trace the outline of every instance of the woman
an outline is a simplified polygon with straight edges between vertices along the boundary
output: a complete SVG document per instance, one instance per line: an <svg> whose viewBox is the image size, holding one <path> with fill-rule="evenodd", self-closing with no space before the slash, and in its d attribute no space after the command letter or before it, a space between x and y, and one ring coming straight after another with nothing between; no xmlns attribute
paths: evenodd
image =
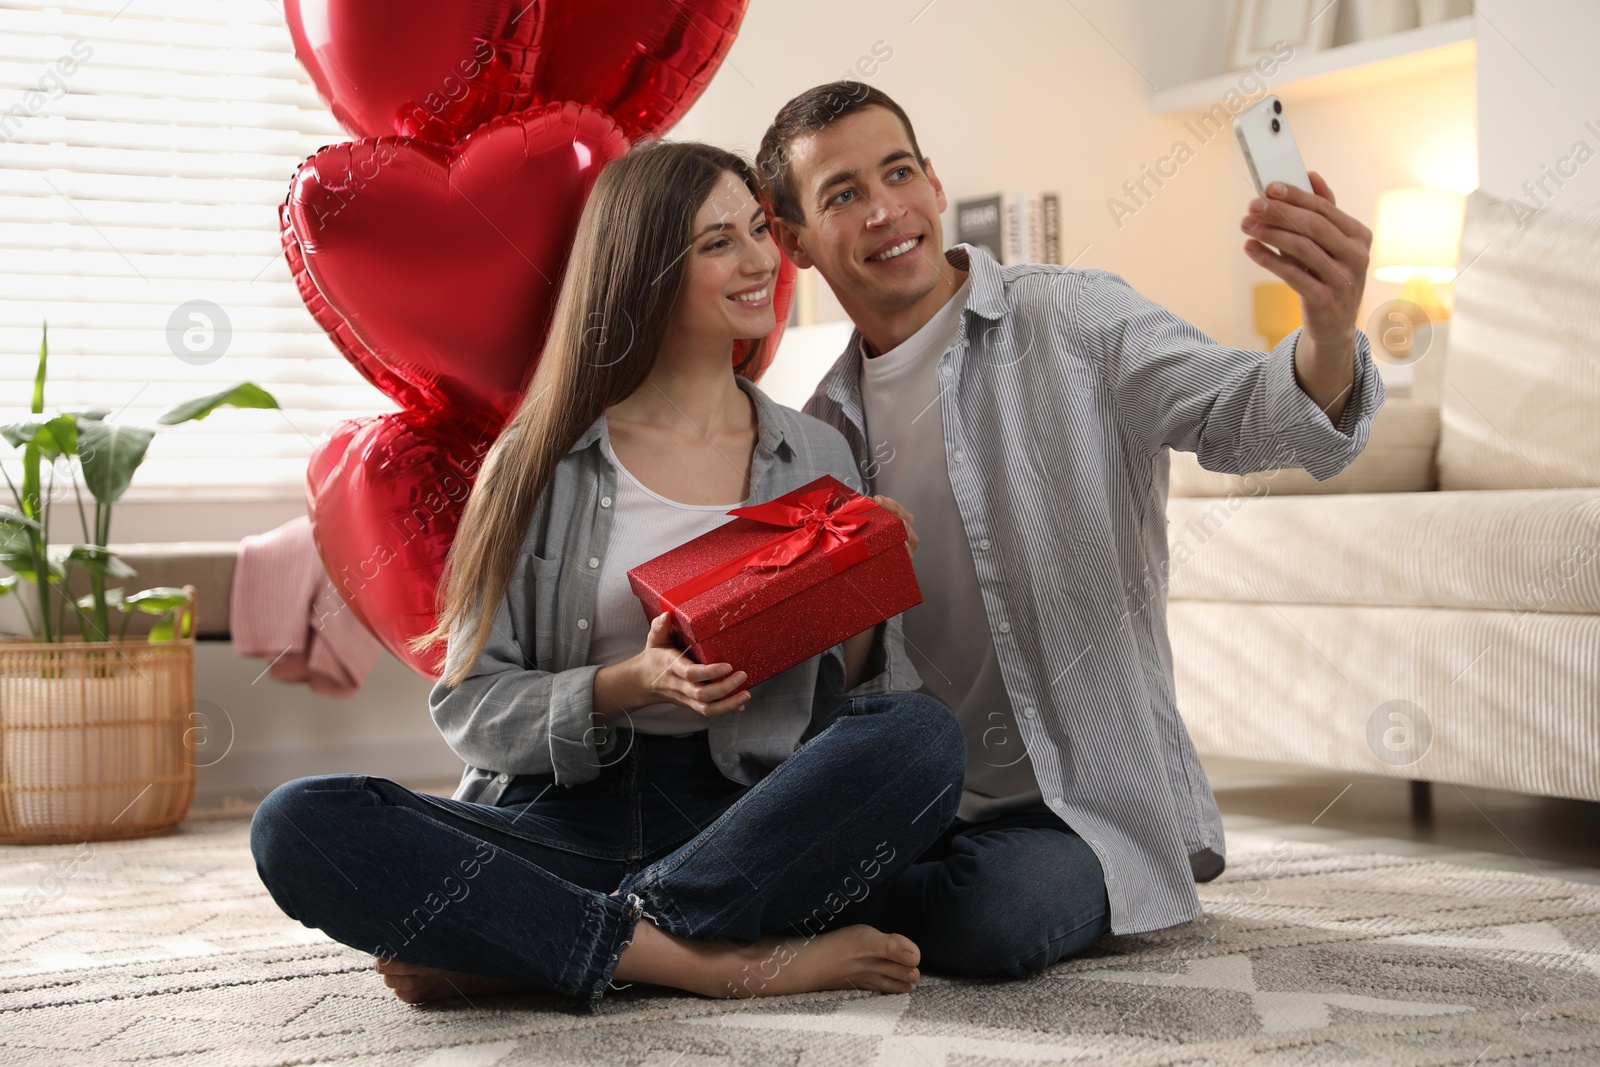
<svg viewBox="0 0 1600 1067"><path fill-rule="evenodd" d="M582 214L547 343L522 405L497 440L472 490L447 562L438 625L416 648L448 638L445 672L430 695L430 714L468 769L452 799L412 792L384 778L352 774L301 778L274 789L253 817L251 843L260 876L286 914L374 955L387 983L406 1002L522 987L558 991L597 1005L614 980L650 982L712 996L760 996L841 987L906 993L918 979L919 949L905 937L859 925L829 930L829 920L920 854L953 820L967 759L963 734L947 707L916 692L897 617L747 690L730 663L696 665L671 645L665 615L647 621L627 583L626 570L729 520L728 509L774 498L828 473L860 491L849 445L831 426L774 403L734 368L735 342L745 342L741 366L753 366L775 324L772 296L779 259L746 162L713 146L653 142L604 169Z"/></svg>

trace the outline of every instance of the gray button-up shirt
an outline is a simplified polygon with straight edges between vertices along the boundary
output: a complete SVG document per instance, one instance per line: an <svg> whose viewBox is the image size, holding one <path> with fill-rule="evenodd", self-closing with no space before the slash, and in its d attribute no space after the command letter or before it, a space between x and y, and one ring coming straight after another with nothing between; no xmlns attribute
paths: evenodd
<svg viewBox="0 0 1600 1067"><path fill-rule="evenodd" d="M1189 855L1205 848L1224 854L1223 829L1209 783L1177 711L1166 619L1168 449L1194 451L1207 469L1240 473L1298 465L1322 480L1342 470L1361 450L1385 393L1364 334L1356 332L1355 385L1336 427L1298 385L1292 364L1298 329L1265 354L1223 346L1105 270L1030 264L1002 267L980 249L960 244L945 253L950 264L970 272L971 284L955 341L939 360L946 466L972 554L1003 679L1046 803L1093 848L1106 875L1113 934L1144 932L1192 920L1200 911ZM861 337L859 330L803 409L837 427L851 444L872 494L876 462L893 462L868 453L861 398Z"/></svg>
<svg viewBox="0 0 1600 1067"><path fill-rule="evenodd" d="M600 572L587 561L605 556L611 530L618 473L601 444L606 422L603 414L573 443L535 509L506 595L496 604L490 638L465 679L455 689L437 681L429 696L429 712L450 747L468 764L453 798L495 805L514 774L553 774L557 785L584 783L626 754L626 717L602 728L593 722L593 679L600 666L587 663ZM714 760L728 778L752 786L794 752L816 723L846 698L891 690L914 690L923 683L903 650L903 618L898 614L878 629L863 682L846 693L842 643L753 687L747 711L708 719L709 743ZM754 384L740 377L737 384L754 399L759 430L752 460L750 502L766 502L828 473L860 492L863 487L850 448L837 431L814 418L775 403ZM467 648L460 624L451 630L446 659L446 671Z"/></svg>

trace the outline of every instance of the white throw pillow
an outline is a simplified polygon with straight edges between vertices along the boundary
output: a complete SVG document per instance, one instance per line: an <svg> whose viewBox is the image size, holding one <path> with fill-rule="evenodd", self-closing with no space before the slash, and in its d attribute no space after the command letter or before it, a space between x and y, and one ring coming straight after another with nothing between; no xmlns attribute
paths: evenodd
<svg viewBox="0 0 1600 1067"><path fill-rule="evenodd" d="M1468 198L1441 404L1441 434L1438 459L1440 489L1539 489L1600 486L1600 203L1579 208L1546 207L1529 216L1519 206L1477 190Z"/></svg>

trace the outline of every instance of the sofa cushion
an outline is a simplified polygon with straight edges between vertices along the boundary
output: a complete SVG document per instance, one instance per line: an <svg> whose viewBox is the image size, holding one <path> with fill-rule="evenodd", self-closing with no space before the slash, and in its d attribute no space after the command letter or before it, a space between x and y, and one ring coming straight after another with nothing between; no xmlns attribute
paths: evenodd
<svg viewBox="0 0 1600 1067"><path fill-rule="evenodd" d="M1175 498L1169 501L1169 598L1180 599L1462 608L1533 612L1600 613L1600 489L1348 495L1323 497Z"/></svg>
<svg viewBox="0 0 1600 1067"><path fill-rule="evenodd" d="M1448 349L1444 363L1439 475L1441 489L1501 489L1600 486L1600 253L1600 204L1570 209L1548 207L1518 220L1504 201L1478 190L1468 197Z"/></svg>
<svg viewBox="0 0 1600 1067"><path fill-rule="evenodd" d="M1267 493L1306 494L1387 493L1425 491L1435 488L1435 455L1439 431L1439 412L1435 407L1397 399L1388 399L1374 417L1366 446L1344 471L1320 483L1304 469L1293 468L1240 476L1204 470L1194 453L1174 452L1170 456L1169 495L1188 497L1262 496Z"/></svg>

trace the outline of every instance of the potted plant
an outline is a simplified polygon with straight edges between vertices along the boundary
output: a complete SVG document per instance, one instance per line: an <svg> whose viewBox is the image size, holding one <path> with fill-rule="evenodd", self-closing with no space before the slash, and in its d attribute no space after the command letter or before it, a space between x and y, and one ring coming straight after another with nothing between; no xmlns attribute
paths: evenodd
<svg viewBox="0 0 1600 1067"><path fill-rule="evenodd" d="M193 706L194 587L155 587L130 594L108 582L134 577L136 572L108 548L112 506L126 491L156 430L106 422L107 410L45 411L44 396L48 351L47 328L42 337L28 420L0 426L0 435L22 452L21 487L0 467L16 507L0 507L0 562L13 573L0 579L0 596L16 595L32 637L0 639L0 842L45 842L140 836L169 828L182 819L193 797L195 771L187 720ZM275 398L249 382L172 407L157 420L162 426L202 419L219 407L276 408ZM83 536L81 541L57 546L50 541L52 501L66 495L59 472L65 475ZM126 641L127 623L139 612L158 617L144 642ZM90 592L74 599L67 585L75 567L86 571ZM122 616L116 635L111 632L113 608ZM92 520L82 495L85 487L93 501ZM77 622L78 633L66 633L68 618Z"/></svg>

